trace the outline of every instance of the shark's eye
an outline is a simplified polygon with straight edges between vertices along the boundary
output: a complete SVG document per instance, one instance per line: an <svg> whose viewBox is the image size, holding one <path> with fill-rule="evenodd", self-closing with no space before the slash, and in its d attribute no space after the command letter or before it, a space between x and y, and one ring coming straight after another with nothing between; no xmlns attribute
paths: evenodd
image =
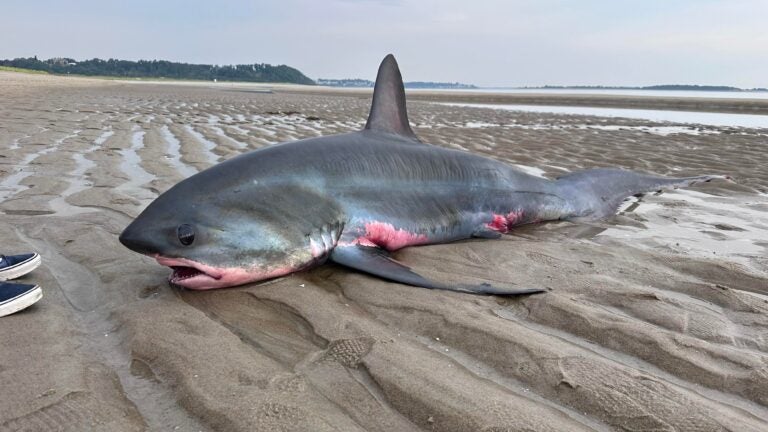
<svg viewBox="0 0 768 432"><path fill-rule="evenodd" d="M187 246L192 244L196 235L192 226L188 224L181 224L177 229L177 235L179 240L181 244Z"/></svg>

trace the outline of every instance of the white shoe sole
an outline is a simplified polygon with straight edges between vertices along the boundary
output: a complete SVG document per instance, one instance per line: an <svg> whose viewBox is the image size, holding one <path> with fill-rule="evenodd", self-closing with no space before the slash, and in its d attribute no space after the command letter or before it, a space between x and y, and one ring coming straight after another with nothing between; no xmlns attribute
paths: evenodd
<svg viewBox="0 0 768 432"><path fill-rule="evenodd" d="M0 306L0 317L12 314L20 311L34 304L42 298L42 290L39 286L35 286L32 290Z"/></svg>
<svg viewBox="0 0 768 432"><path fill-rule="evenodd" d="M28 260L13 267L4 270L0 270L0 281L12 280L20 277L34 270L41 265L41 257L39 254L35 253L33 257Z"/></svg>

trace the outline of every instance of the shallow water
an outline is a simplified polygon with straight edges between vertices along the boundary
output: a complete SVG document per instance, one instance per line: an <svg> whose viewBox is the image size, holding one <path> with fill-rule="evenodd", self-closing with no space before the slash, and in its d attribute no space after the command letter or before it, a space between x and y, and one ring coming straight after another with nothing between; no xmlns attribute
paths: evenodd
<svg viewBox="0 0 768 432"><path fill-rule="evenodd" d="M30 162L36 158L39 154L28 154L19 164L19 168L14 173L4 177L0 183L0 202L4 201L27 188L27 187L21 184L21 181L33 174L32 170L29 167Z"/></svg>
<svg viewBox="0 0 768 432"><path fill-rule="evenodd" d="M550 122L544 122L532 124L510 123L499 123L479 122L467 122L463 124L449 123L434 125L420 125L417 127L424 128L443 127L447 126L471 129L482 129L502 127L505 128L516 128L536 130L574 129L593 130L637 132L645 132L657 135L664 136L675 134L701 135L704 134L719 134L723 132L717 129L706 129L702 127L678 125L672 126L651 126L647 125L637 126L632 126L621 124L580 124L576 123L560 124L554 124Z"/></svg>
<svg viewBox="0 0 768 432"><path fill-rule="evenodd" d="M768 213L764 209L768 204L768 199L760 195L720 197L692 190L678 190L661 194L648 195L623 207L624 214L632 213L641 221L642 226L620 225L605 230L598 236L606 236L624 240L642 248L711 259L726 260L738 263L756 273L768 274L768 270L760 259L768 254Z"/></svg>
<svg viewBox="0 0 768 432"><path fill-rule="evenodd" d="M247 148L247 144L237 140L226 134L222 128L218 126L212 125L207 127L211 129L220 137L224 140L232 143L234 147L240 150L243 150Z"/></svg>
<svg viewBox="0 0 768 432"><path fill-rule="evenodd" d="M206 138L191 125L185 125L184 127L189 133L195 137L197 141L201 143L204 149L204 154L207 160L211 165L216 164L219 160L219 156L215 154L213 150L217 147L217 144L211 141Z"/></svg>
<svg viewBox="0 0 768 432"><path fill-rule="evenodd" d="M725 126L768 129L768 116L762 115L719 113L682 111L604 108L565 106L510 105L488 104L440 103L444 105L462 107L483 108L515 111L589 116L633 118L661 122L667 122L687 124L697 124L717 126Z"/></svg>
<svg viewBox="0 0 768 432"><path fill-rule="evenodd" d="M61 216L68 216L96 210L72 205L67 202L66 198L87 189L92 186L85 172L97 165L85 156L102 147L106 140L115 134L113 130L107 130L94 140L94 144L83 152L78 152L73 154L73 158L77 165L76 169L71 172L68 176L69 180L69 186L57 197L52 200L49 205L54 212Z"/></svg>
<svg viewBox="0 0 768 432"><path fill-rule="evenodd" d="M715 99L719 98L728 99L768 99L768 92L696 91L649 90L611 89L528 89L502 88L481 88L479 89L442 89L439 91L474 93L528 94L565 95L577 95L581 96L592 95L615 95L622 96L655 97L696 98L708 98ZM424 89L407 89L406 92L435 91Z"/></svg>
<svg viewBox="0 0 768 432"><path fill-rule="evenodd" d="M131 147L120 151L123 157L119 167L122 172L128 175L129 180L118 187L141 202L143 207L147 205L155 198L154 194L149 192L146 188L146 185L156 178L155 176L147 172L141 165L141 159L137 152L144 147L144 139L145 131L135 128L131 136Z"/></svg>
<svg viewBox="0 0 768 432"><path fill-rule="evenodd" d="M159 130L163 138L167 144L167 150L168 152L165 156L174 168L185 178L192 176L198 172L195 168L185 163L181 160L181 152L180 154L181 144L178 138L172 133L167 125L163 125Z"/></svg>
<svg viewBox="0 0 768 432"><path fill-rule="evenodd" d="M7 176L0 181L0 203L29 188L29 186L22 184L23 180L34 174L34 168L31 163L40 156L56 151L64 141L78 136L82 130L76 128L72 133L54 141L49 147L43 147L39 152L28 154L18 165L18 169L12 174ZM14 149L19 149L18 140L13 143Z"/></svg>

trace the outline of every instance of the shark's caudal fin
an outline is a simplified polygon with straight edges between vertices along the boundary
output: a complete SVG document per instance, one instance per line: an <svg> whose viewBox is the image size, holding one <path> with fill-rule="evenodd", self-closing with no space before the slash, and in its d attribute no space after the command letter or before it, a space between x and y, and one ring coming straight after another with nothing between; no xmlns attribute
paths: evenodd
<svg viewBox="0 0 768 432"><path fill-rule="evenodd" d="M384 59L379 68L374 89L372 105L365 129L375 131L398 135L411 140L419 142L419 140L410 127L407 114L404 87L399 67L393 55L389 54Z"/></svg>
<svg viewBox="0 0 768 432"><path fill-rule="evenodd" d="M711 175L681 178L659 176L618 169L601 168L578 172L557 178L557 182L562 194L568 198L571 204L570 212L563 219L571 219L594 220L614 215L623 200L631 196L667 189L674 189L717 179L730 180L728 176Z"/></svg>

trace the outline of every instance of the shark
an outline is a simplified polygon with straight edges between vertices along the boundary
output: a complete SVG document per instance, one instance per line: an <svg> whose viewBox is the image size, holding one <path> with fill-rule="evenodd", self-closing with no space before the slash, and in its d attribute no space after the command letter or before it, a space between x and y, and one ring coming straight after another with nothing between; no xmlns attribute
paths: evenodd
<svg viewBox="0 0 768 432"><path fill-rule="evenodd" d="M171 268L169 283L193 290L224 288L280 277L330 262L394 282L419 287L488 295L515 295L539 293L544 289L494 285L486 283L460 284L428 279L393 257L390 253L406 247L452 242L473 238L494 239L521 225L557 220L597 220L615 215L621 202L628 197L654 191L688 186L729 176L715 175L675 178L614 168L598 168L576 172L554 179L533 176L502 162L468 152L431 145L420 140L409 125L402 77L394 56L386 55L378 70L369 117L363 130L277 144L244 153L184 179L159 196L119 235L119 241L131 250L154 258L158 264Z"/></svg>

